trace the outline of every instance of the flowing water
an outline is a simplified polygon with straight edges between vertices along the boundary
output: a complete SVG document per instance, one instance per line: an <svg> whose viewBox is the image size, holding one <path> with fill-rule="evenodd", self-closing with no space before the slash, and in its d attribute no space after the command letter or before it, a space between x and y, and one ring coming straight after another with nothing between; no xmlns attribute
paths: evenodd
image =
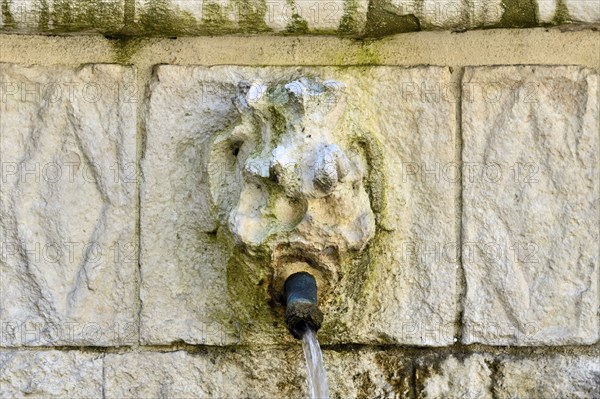
<svg viewBox="0 0 600 399"><path fill-rule="evenodd" d="M308 379L308 385L310 397L312 399L329 399L329 393L326 374L323 361L322 354L316 334L311 328L307 328L302 338L302 345L306 360Z"/></svg>

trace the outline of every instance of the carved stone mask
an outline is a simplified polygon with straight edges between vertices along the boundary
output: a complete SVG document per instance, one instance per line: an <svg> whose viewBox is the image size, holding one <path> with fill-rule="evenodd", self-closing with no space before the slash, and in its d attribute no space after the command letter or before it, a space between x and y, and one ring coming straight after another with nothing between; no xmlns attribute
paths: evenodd
<svg viewBox="0 0 600 399"><path fill-rule="evenodd" d="M211 182L212 187L220 186L216 203L221 204L222 222L231 233L236 244L251 254L255 251L272 253L272 259L285 258L292 262L297 260L304 261L309 257L316 263L326 254L343 255L346 251L361 251L375 234L375 219L363 181L367 168L365 156L351 140L342 118L346 106L343 96L343 85L338 82L302 79L281 84L267 85L260 82L241 83L235 101L241 119L227 132L221 135L213 145L213 159L228 151L232 159L230 178Z"/></svg>

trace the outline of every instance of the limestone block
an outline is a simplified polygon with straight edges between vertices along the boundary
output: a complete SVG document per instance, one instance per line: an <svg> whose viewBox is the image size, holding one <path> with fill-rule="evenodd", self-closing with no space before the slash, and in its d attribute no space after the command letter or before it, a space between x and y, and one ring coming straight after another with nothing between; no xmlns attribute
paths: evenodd
<svg viewBox="0 0 600 399"><path fill-rule="evenodd" d="M151 83L146 126L147 133L141 193L142 342L164 344L181 340L195 344L278 343L293 340L283 324L283 309L277 283L292 256L305 257L317 278L325 321L320 334L324 343L395 343L445 345L453 342L457 295L456 276L455 198L457 194L458 168L455 162L455 105L449 71L444 68L279 68L158 66ZM323 158L346 159L351 174L344 175L339 189L316 190L304 179L315 166L310 162L293 163L307 153L298 142L329 139ZM294 90L303 88L308 76L315 94L304 98L302 117L292 108L282 105ZM305 129L302 140L267 132L291 120L295 129ZM256 121L265 121L265 135L259 140L252 138ZM239 102L253 102L249 95L268 96L272 100L247 107ZM375 223L374 231L360 227ZM277 161L269 166L269 156ZM268 177L274 171L280 178Z"/></svg>
<svg viewBox="0 0 600 399"><path fill-rule="evenodd" d="M599 187L598 158L598 78L588 70L578 67L555 67L517 66L506 67L466 68L463 80L462 124L463 128L463 260L466 276L467 289L465 302L463 341L500 345L527 345L590 344L598 340L598 209Z"/></svg>
<svg viewBox="0 0 600 399"><path fill-rule="evenodd" d="M600 5L597 1L579 0L538 0L539 20L540 23L551 23L562 24L570 22L576 22L580 23L584 22L591 23L600 22Z"/></svg>
<svg viewBox="0 0 600 399"><path fill-rule="evenodd" d="M497 399L527 398L595 398L600 397L600 358L596 356L571 356L558 355L554 356L545 356L526 359L506 359L499 362L495 391Z"/></svg>
<svg viewBox="0 0 600 399"><path fill-rule="evenodd" d="M74 69L55 67L27 67L0 63L0 81L2 85L2 100L0 104L0 155L2 162L2 176L0 210L1 265L0 274L2 345L122 345L137 341L137 326L135 322L137 312L136 277L137 268L136 209L136 117L135 72L130 68L113 65L89 65Z"/></svg>
<svg viewBox="0 0 600 399"><path fill-rule="evenodd" d="M231 398L249 397L254 398L302 398L308 396L304 359L300 345L284 350L267 350L209 351L198 353L187 353L182 351L165 353L148 352L107 355L105 363L105 394L107 399L144 398L160 397L165 399L198 397ZM324 358L332 397L393 397L404 398L410 395L410 363L402 360L398 355L377 351L361 350L344 352L325 351Z"/></svg>
<svg viewBox="0 0 600 399"><path fill-rule="evenodd" d="M423 399L493 399L491 391L492 383L491 376L492 372L489 365L491 358L485 355L475 354L460 359L452 355L440 360L437 356L421 358L417 361L416 372L416 383L417 397Z"/></svg>
<svg viewBox="0 0 600 399"><path fill-rule="evenodd" d="M52 398L103 398L102 386L103 362L101 354L84 353L77 351L56 351L28 351L0 352L0 398L37 398L41 399Z"/></svg>
<svg viewBox="0 0 600 399"><path fill-rule="evenodd" d="M566 7L568 11L568 15L572 21L579 22L600 22L600 4L594 1L578 0L565 0Z"/></svg>
<svg viewBox="0 0 600 399"><path fill-rule="evenodd" d="M136 21L147 31L155 30L159 34L167 31L196 33L207 32L248 31L287 31L299 33L305 33L309 31L322 31L348 33L361 31L365 23L368 5L368 0L347 1L343 0L269 0L265 1L213 0L180 0L166 1L136 0Z"/></svg>

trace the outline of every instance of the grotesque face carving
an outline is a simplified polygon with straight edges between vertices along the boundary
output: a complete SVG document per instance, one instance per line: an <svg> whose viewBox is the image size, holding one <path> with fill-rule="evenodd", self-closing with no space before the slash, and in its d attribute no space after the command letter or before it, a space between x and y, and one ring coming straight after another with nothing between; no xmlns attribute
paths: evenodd
<svg viewBox="0 0 600 399"><path fill-rule="evenodd" d="M375 219L363 181L367 172L367 161L351 131L351 127L343 117L346 106L342 93L343 85L337 82L300 79L281 84L241 83L235 101L240 116L230 130L219 135L212 144L211 160L213 164L225 159L227 173L211 173L211 188L215 202L220 208L222 223L231 234L236 245L248 255L268 253L276 274L285 274L284 268L293 269L294 264L307 264L329 274L336 274L336 260L348 253L362 250L375 233Z"/></svg>

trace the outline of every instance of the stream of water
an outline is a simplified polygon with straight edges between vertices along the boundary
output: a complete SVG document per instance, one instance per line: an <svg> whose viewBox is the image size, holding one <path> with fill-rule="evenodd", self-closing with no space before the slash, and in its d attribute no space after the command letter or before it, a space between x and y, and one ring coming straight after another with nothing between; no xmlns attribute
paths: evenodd
<svg viewBox="0 0 600 399"><path fill-rule="evenodd" d="M308 379L308 386L310 397L312 399L329 399L329 392L322 354L316 334L311 328L307 328L302 338L302 345L306 360Z"/></svg>

